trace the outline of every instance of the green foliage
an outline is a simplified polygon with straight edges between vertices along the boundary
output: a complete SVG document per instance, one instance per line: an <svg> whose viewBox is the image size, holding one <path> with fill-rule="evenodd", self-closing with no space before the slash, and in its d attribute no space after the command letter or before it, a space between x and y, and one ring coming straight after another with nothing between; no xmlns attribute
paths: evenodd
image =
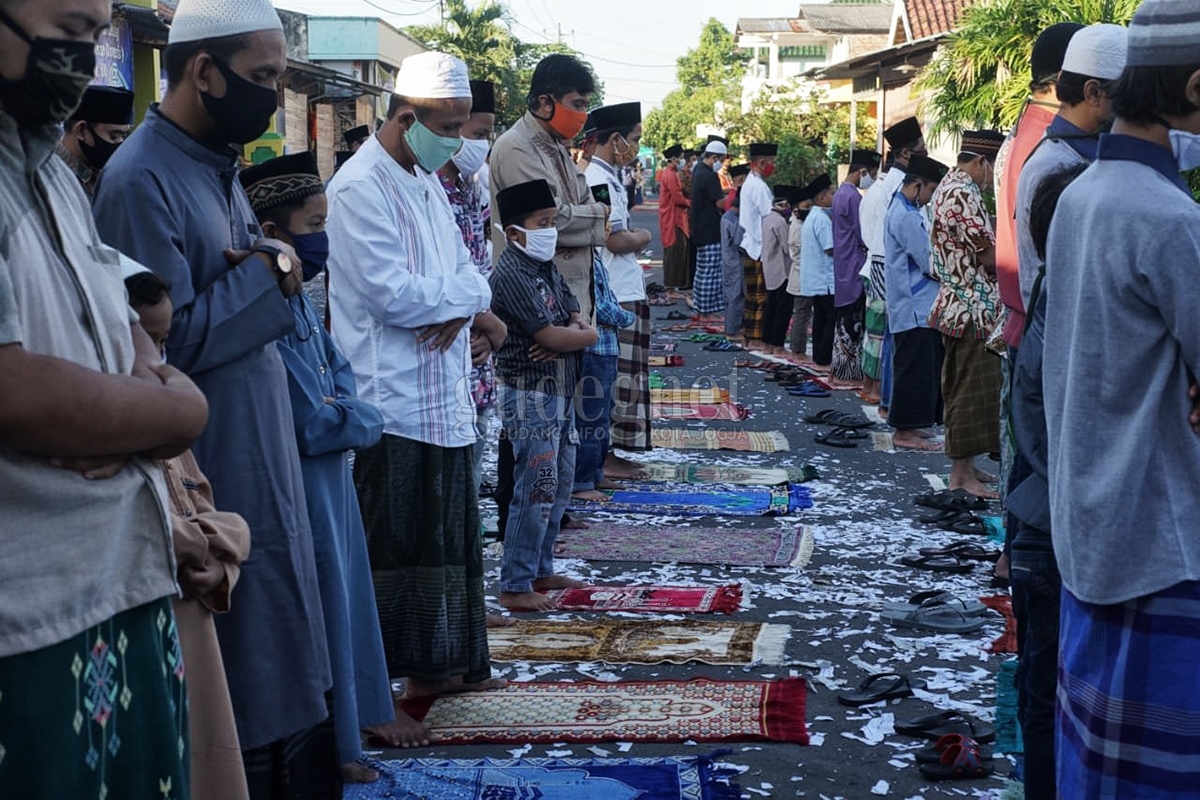
<svg viewBox="0 0 1200 800"><path fill-rule="evenodd" d="M964 11L959 27L917 79L915 87L927 97L922 109L930 119L930 135L934 136L971 127L1007 129L1014 125L1024 106L1031 80L1029 63L1032 46L1041 31L1053 24L1068 21L1090 24L1101 22L1128 23L1142 0L980 0Z"/></svg>
<svg viewBox="0 0 1200 800"><path fill-rule="evenodd" d="M677 59L677 78L683 91L696 90L716 86L736 89L744 69L746 57L737 50L733 34L715 18L710 18L703 28L698 45Z"/></svg>

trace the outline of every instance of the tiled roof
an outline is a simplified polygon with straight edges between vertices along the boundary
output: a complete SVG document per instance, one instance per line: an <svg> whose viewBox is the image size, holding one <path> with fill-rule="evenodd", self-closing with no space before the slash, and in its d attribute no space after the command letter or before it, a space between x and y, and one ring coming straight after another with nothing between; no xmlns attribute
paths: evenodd
<svg viewBox="0 0 1200 800"><path fill-rule="evenodd" d="M967 0L904 0L905 9L911 28L913 40L922 39L952 30L957 24Z"/></svg>
<svg viewBox="0 0 1200 800"><path fill-rule="evenodd" d="M800 15L812 30L827 33L885 33L889 30L894 7L890 4L874 2L876 3L856 3L804 4L800 5Z"/></svg>
<svg viewBox="0 0 1200 800"><path fill-rule="evenodd" d="M737 31L744 33L776 33L807 32L802 28L796 25L798 21L784 18L740 18L737 22Z"/></svg>

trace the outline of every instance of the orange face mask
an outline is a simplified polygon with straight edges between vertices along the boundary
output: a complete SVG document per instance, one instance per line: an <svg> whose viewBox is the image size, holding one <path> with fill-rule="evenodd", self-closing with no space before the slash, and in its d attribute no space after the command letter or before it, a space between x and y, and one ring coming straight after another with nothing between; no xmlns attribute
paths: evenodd
<svg viewBox="0 0 1200 800"><path fill-rule="evenodd" d="M569 141L574 139L582 131L588 116L586 112L579 112L568 108L553 100L551 116L547 121L551 128L562 138Z"/></svg>

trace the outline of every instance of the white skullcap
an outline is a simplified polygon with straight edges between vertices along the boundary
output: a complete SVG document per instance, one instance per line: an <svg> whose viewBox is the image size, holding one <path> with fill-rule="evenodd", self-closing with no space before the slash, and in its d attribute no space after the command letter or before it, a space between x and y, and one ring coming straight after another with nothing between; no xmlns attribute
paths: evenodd
<svg viewBox="0 0 1200 800"><path fill-rule="evenodd" d="M396 78L394 93L405 98L420 99L472 98L468 68L463 61L451 55L438 52L424 52L407 57L403 60Z"/></svg>
<svg viewBox="0 0 1200 800"><path fill-rule="evenodd" d="M197 41L246 34L262 31L283 30L280 19L270 0L179 0L175 14L170 26L168 44Z"/></svg>
<svg viewBox="0 0 1200 800"><path fill-rule="evenodd" d="M1128 42L1128 32L1126 28L1116 24L1095 24L1081 29L1071 37L1065 54L1062 71L1103 80L1113 80L1119 77L1125 68Z"/></svg>
<svg viewBox="0 0 1200 800"><path fill-rule="evenodd" d="M728 151L726 146L723 142L716 140L708 143L705 149L705 154L727 155Z"/></svg>
<svg viewBox="0 0 1200 800"><path fill-rule="evenodd" d="M122 280L126 280L138 274L152 272L147 267L127 256L123 253L118 253Z"/></svg>

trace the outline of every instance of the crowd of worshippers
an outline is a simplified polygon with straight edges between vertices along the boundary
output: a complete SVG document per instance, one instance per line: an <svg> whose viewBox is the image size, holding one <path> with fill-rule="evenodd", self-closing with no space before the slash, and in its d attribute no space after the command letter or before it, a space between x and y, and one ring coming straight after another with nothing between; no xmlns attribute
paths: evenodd
<svg viewBox="0 0 1200 800"><path fill-rule="evenodd" d="M500 606L513 611L547 609L546 591L578 584L554 571L554 547L571 495L589 498L641 473L627 454L650 449L649 310L639 254L652 236L632 225L624 173L640 150L640 104L589 108L596 78L575 57L551 54L532 71L525 116L493 142L496 92L453 56L430 51L404 59L379 130L352 130L337 174L326 184L308 152L241 169L240 147L268 130L288 61L282 24L269 0L180 0L162 57L168 89L131 134L132 96L94 87L95 39L111 19L108 0L0 0L0 360L10 377L0 408L1 525L10 544L0 574L0 787L12 797L329 798L379 775L362 760L364 731L377 745L424 746L435 738L398 700L493 688L486 629L509 620L487 614L478 494L489 419L499 416ZM1200 729L1200 692L1194 674L1200 592L1198 399L1200 214L1180 173L1200 165L1200 12L1191 0L1145 0L1129 26L1055 24L1032 47L1032 95L1013 134L966 130L954 166L930 160L917 119L887 127L888 159L856 149L840 187L822 174L804 187L770 186L777 147L754 142L745 165L725 168L730 142L713 136L690 165L679 146L666 150L660 204L667 286L692 287L696 313L763 352L816 362L881 406L901 448L940 448L931 429L944 419L952 486L978 496L992 493L975 457L999 450L1009 572L1021 648L1018 686L1027 797L1190 797L1200 776L1200 755L1183 731ZM302 288L320 275L327 283L329 328ZM588 158L582 172L568 150L580 137ZM995 226L983 198L995 185Z"/></svg>

